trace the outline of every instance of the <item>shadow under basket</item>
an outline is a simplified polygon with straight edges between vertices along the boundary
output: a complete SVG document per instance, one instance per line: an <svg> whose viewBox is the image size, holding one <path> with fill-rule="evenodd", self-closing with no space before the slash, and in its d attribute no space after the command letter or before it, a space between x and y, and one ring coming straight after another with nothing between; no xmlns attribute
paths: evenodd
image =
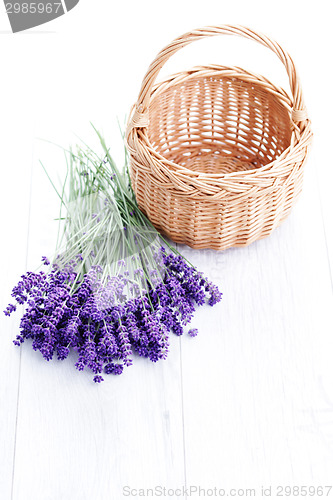
<svg viewBox="0 0 333 500"><path fill-rule="evenodd" d="M243 246L268 235L286 218L302 188L303 169L312 135L294 65L290 57L274 42L245 28L223 26L206 28L181 36L159 53L146 74L137 103L130 115L126 137L129 154L131 182L140 208L149 218L156 228L176 242L186 244L194 248L211 248L220 250L233 246ZM237 34L259 41L273 50L285 64L292 89L292 97L263 77L238 68L219 66L201 66L169 77L160 83L154 84L159 70L170 56L185 45L199 38L219 34Z"/></svg>

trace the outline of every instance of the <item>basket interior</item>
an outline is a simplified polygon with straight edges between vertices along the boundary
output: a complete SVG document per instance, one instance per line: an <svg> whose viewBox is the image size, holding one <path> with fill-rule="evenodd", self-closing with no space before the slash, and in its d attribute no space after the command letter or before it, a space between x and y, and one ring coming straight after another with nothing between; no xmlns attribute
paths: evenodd
<svg viewBox="0 0 333 500"><path fill-rule="evenodd" d="M291 135L291 122L288 110L278 97L264 88L261 83L250 83L238 78L222 76L209 76L189 79L182 83L171 85L156 93L151 102L149 110L148 138L154 149L166 159L195 171L212 174L217 173L227 173L259 168L273 161L290 145Z"/></svg>

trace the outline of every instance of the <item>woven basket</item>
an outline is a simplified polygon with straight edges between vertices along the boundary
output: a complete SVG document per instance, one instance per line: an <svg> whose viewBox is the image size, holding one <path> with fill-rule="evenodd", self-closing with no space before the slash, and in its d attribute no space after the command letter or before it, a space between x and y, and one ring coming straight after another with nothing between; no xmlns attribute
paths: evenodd
<svg viewBox="0 0 333 500"><path fill-rule="evenodd" d="M247 28L226 25L195 30L176 39L159 53L146 73L136 105L132 108L127 127L126 138L130 161L130 176L138 204L157 229L176 242L184 243L194 248L211 248L219 250L234 246L243 246L268 235L286 218L302 188L303 167L312 135L299 81L292 59L276 42ZM286 68L290 82L291 96L262 77L239 68L216 65L201 66L171 76L155 85L156 76L167 60L181 48L196 40L221 34L235 34L258 42L274 51Z"/></svg>

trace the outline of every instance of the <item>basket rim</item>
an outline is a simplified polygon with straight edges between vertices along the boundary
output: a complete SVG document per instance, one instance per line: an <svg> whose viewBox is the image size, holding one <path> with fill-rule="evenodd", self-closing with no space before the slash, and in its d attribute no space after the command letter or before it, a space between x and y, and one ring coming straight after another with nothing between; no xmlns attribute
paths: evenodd
<svg viewBox="0 0 333 500"><path fill-rule="evenodd" d="M293 122L291 113L293 105L290 95L282 88L275 85L263 76L238 67L234 67L218 65L206 65L204 66L196 66L186 71L178 72L168 76L158 83L154 85L151 97L150 105L153 104L154 100L168 88L176 85L185 84L189 81L195 79L211 77L229 77L233 79L237 79L257 86L261 86L263 91L269 93L274 96L287 111L290 117L291 137L291 143L280 155L270 162L258 168L253 168L241 171L224 173L209 174L192 170L184 166L169 160L156 150L150 141L148 135L149 126L132 129L128 134L127 143L129 147L128 140L131 133L135 133L139 142L147 149L149 153L160 166L167 172L193 179L199 179L203 181L216 180L228 180L244 182L245 179L251 180L274 172L275 168L284 171L283 166L290 164L290 159L291 155L306 146L310 141L312 134L310 128L311 121L308 118L306 127L302 130ZM129 118L129 125L135 105L133 106ZM282 174L286 175L290 169Z"/></svg>

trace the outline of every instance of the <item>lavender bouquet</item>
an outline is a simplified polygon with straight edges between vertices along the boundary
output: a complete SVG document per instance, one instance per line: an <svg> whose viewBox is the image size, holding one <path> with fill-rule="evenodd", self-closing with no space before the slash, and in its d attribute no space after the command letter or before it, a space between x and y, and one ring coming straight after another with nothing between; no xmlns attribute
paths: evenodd
<svg viewBox="0 0 333 500"><path fill-rule="evenodd" d="M68 151L67 175L61 192L57 191L65 216L60 218L60 228L56 254L51 263L47 257L42 258L43 270L25 273L12 292L15 303L9 304L4 313L9 316L21 303L26 305L20 324L20 332L13 343L19 347L26 339L31 339L33 349L38 350L48 362L55 356L61 361L69 356L70 350L77 351L75 367L79 370L90 369L94 375L94 383L103 381L102 374L121 374L125 366L131 366L135 353L154 362L167 358L170 332L180 336L191 320L196 307L208 302L211 307L222 299L219 290L162 238L138 207L130 186L127 168L119 172L102 138L99 134L103 150L101 157L86 147L79 147L76 152ZM192 336L197 335L197 329L193 328L187 332Z"/></svg>

